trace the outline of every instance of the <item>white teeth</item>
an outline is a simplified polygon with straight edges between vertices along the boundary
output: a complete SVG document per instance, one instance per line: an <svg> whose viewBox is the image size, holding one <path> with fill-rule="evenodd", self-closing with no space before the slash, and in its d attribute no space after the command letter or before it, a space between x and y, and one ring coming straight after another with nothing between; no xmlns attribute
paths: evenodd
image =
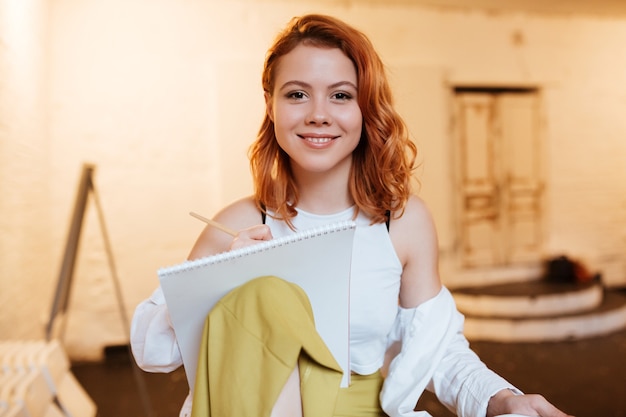
<svg viewBox="0 0 626 417"><path fill-rule="evenodd" d="M329 137L323 138L317 138L309 137L305 137L304 139L310 142L314 143L318 143L318 144L330 142L333 139Z"/></svg>

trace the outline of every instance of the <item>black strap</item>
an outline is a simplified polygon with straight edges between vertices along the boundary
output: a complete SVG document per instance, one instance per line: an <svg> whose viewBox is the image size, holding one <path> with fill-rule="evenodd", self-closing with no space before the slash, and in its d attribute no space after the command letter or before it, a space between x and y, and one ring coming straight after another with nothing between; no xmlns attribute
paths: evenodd
<svg viewBox="0 0 626 417"><path fill-rule="evenodd" d="M262 224L266 224L266 208L264 204L262 203L260 203L261 210Z"/></svg>
<svg viewBox="0 0 626 417"><path fill-rule="evenodd" d="M391 212L390 210L387 210L385 214L387 219L385 223L386 225L387 230L388 232L390 228Z"/></svg>

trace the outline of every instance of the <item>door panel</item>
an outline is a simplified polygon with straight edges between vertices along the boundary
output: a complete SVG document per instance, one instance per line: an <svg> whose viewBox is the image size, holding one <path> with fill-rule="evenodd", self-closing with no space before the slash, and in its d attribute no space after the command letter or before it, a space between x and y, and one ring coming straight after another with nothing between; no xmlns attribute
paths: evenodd
<svg viewBox="0 0 626 417"><path fill-rule="evenodd" d="M499 197L494 163L495 138L493 126L495 100L490 94L468 93L458 97L459 131L459 167L460 177L458 182L460 189L460 227L462 246L462 258L465 264L470 266L489 265L499 262L500 254L498 248L498 233Z"/></svg>
<svg viewBox="0 0 626 417"><path fill-rule="evenodd" d="M499 112L500 134L504 148L503 157L506 163L504 191L503 196L505 205L502 209L507 231L506 244L507 254L506 259L511 263L536 260L539 256L541 244L541 221L542 215L541 204L542 192L540 139L538 113L538 98L536 94L504 94L497 98Z"/></svg>
<svg viewBox="0 0 626 417"><path fill-rule="evenodd" d="M458 212L460 236L460 253L462 264L467 267L484 266L500 266L522 262L539 260L541 244L542 191L539 126L538 117L539 100L536 92L513 93L472 91L457 93L455 97L457 121L457 165Z"/></svg>

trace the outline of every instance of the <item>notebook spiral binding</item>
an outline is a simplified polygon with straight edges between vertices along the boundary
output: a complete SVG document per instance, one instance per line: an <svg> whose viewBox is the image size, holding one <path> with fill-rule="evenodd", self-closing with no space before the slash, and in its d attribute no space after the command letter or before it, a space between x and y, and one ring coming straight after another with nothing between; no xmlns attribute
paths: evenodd
<svg viewBox="0 0 626 417"><path fill-rule="evenodd" d="M157 274L161 277L187 270L194 269L209 264L215 264L225 262L257 253L266 251L276 247L287 245L293 242L312 238L318 236L328 234L347 229L352 229L356 227L356 223L352 220L348 220L300 231L293 234L280 237L267 241L263 241L257 244L252 245L193 260L188 260L180 264L159 269Z"/></svg>

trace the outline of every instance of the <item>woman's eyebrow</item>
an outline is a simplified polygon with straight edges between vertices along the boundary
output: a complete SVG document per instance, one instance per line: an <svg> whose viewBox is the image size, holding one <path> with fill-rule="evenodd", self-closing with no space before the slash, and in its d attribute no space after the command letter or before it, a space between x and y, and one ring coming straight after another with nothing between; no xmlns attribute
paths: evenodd
<svg viewBox="0 0 626 417"><path fill-rule="evenodd" d="M329 86L329 89L333 89L339 87L346 86L346 85L356 90L358 90L357 86L353 83L350 81L340 81Z"/></svg>
<svg viewBox="0 0 626 417"><path fill-rule="evenodd" d="M303 81L297 80L292 80L284 83L279 89L281 90L287 87L294 86L305 88L312 88L311 84ZM349 81L339 81L328 86L328 89L332 89L344 86L348 86L356 90L358 90L357 86L353 82Z"/></svg>
<svg viewBox="0 0 626 417"><path fill-rule="evenodd" d="M311 88L311 85L303 81L295 80L285 82L279 89L281 90L284 89L288 87L293 87L291 86L306 88Z"/></svg>

